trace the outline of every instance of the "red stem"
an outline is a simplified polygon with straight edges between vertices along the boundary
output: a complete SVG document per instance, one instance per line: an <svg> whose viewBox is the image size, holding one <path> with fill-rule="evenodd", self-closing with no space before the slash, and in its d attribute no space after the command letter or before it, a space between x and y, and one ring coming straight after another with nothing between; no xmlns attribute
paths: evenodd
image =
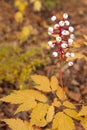
<svg viewBox="0 0 87 130"><path fill-rule="evenodd" d="M61 62L62 58L61 60L62 57L60 55L60 71L59 75L61 87L63 88L63 83L62 70L62 66Z"/></svg>

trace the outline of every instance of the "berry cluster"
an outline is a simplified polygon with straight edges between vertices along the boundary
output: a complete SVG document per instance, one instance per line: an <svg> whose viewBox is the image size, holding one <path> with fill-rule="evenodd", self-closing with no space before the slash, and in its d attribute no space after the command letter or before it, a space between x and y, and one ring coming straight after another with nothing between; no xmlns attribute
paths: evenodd
<svg viewBox="0 0 87 130"><path fill-rule="evenodd" d="M70 46L72 45L74 38L74 33L73 35L74 29L70 24L71 23L67 20L68 18L68 14L66 13L63 14L63 19L61 20L59 20L55 17L57 16L52 16L51 19L54 23L55 21L55 23L54 27L49 27L48 30L48 34L53 36L54 34L56 37L57 38L53 41L49 41L48 44L51 48L57 48L53 53L54 58L55 57L59 57L60 60L66 60L67 57L73 57L76 55L70 51ZM70 60L68 63L69 66L72 66L73 64L72 60L71 62Z"/></svg>

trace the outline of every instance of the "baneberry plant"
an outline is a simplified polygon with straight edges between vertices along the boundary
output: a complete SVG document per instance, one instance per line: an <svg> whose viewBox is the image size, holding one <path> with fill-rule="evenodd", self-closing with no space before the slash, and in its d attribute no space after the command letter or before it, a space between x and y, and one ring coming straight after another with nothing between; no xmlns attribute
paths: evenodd
<svg viewBox="0 0 87 130"><path fill-rule="evenodd" d="M63 14L63 19L61 20L59 20L55 17L57 16L52 16L51 20L54 22L55 22L55 23L54 27L49 27L48 30L48 34L52 36L56 35L54 36L56 36L56 40L55 38L54 41L49 41L48 43L50 47L55 48L57 49L53 52L53 56L55 57L59 57L59 59L62 63L62 61L66 61L66 58L69 57L73 57L75 56L73 52L72 53L70 49L73 43L74 35L73 33L74 29L70 24L70 22L66 19L68 18L68 14L66 13ZM70 60L68 63L69 66L72 66L73 64L72 60L71 62Z"/></svg>
<svg viewBox="0 0 87 130"><path fill-rule="evenodd" d="M75 130L75 126L74 121L80 122L83 127L87 130L87 106L82 106L82 109L79 111L77 111L76 105L72 103L68 100L67 95L66 95L62 85L60 86L56 77L54 76L52 76L50 80L45 76L37 75L32 75L31 78L34 81L35 85L28 90L23 90L15 91L9 95L0 99L0 101L9 102L12 104L19 104L19 106L16 111L15 114L16 114L19 112L25 111L29 111L30 115L29 116L29 121L22 121L22 120L18 118L14 119L3 119L2 121L6 122L12 130L35 130L36 127L37 129L38 130ZM59 57L60 64L63 61L68 61L65 59L69 56L73 57L74 55L75 54L71 52L70 47L73 41L74 35L71 33L75 30L74 29L73 27L68 24L70 24L68 20L67 21L68 15L65 13L64 12L63 19L64 20L57 20L55 16L52 17L51 20L56 22L54 29L50 27L48 30L50 35L56 35L56 40L48 42L48 44L52 47L57 48L53 53L54 57ZM67 63L70 66L74 63L71 61Z"/></svg>

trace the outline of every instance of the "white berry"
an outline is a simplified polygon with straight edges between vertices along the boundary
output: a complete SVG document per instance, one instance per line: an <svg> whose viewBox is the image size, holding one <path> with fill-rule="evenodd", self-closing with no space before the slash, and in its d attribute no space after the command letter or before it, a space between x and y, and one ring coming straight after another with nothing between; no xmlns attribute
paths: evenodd
<svg viewBox="0 0 87 130"><path fill-rule="evenodd" d="M60 21L59 24L61 27L64 26L64 21Z"/></svg>
<svg viewBox="0 0 87 130"><path fill-rule="evenodd" d="M73 42L73 39L69 38L68 41L68 42L70 46Z"/></svg>
<svg viewBox="0 0 87 130"><path fill-rule="evenodd" d="M75 38L74 34L70 34L70 38L73 39Z"/></svg>
<svg viewBox="0 0 87 130"><path fill-rule="evenodd" d="M56 52L54 52L52 53L54 57L57 57L58 55L58 53Z"/></svg>
<svg viewBox="0 0 87 130"><path fill-rule="evenodd" d="M55 45L51 42L53 41L49 41L48 44L49 46L53 48Z"/></svg>
<svg viewBox="0 0 87 130"><path fill-rule="evenodd" d="M57 20L56 19L56 16L52 16L51 19L53 21Z"/></svg>
<svg viewBox="0 0 87 130"><path fill-rule="evenodd" d="M68 18L68 14L66 13L64 13L63 16L64 19L67 19Z"/></svg>
<svg viewBox="0 0 87 130"><path fill-rule="evenodd" d="M59 24L55 24L54 27L55 29L59 27Z"/></svg>
<svg viewBox="0 0 87 130"><path fill-rule="evenodd" d="M58 36L57 38L56 36L56 41L59 42L62 40L60 36Z"/></svg>
<svg viewBox="0 0 87 130"><path fill-rule="evenodd" d="M69 66L73 66L73 62L71 61L69 62L68 63Z"/></svg>
<svg viewBox="0 0 87 130"><path fill-rule="evenodd" d="M66 43L62 43L61 46L62 48L66 48L68 45Z"/></svg>
<svg viewBox="0 0 87 130"><path fill-rule="evenodd" d="M70 25L70 22L67 20L65 20L65 25L68 26Z"/></svg>
<svg viewBox="0 0 87 130"><path fill-rule="evenodd" d="M75 31L74 30L74 29L71 25L69 28L70 33L71 32Z"/></svg>
<svg viewBox="0 0 87 130"><path fill-rule="evenodd" d="M69 31L65 30L63 30L62 33L62 35L69 35Z"/></svg>
<svg viewBox="0 0 87 130"><path fill-rule="evenodd" d="M73 53L69 54L72 56L70 57L75 57L75 54Z"/></svg>
<svg viewBox="0 0 87 130"><path fill-rule="evenodd" d="M66 52L65 56L68 57L71 55L69 52Z"/></svg>
<svg viewBox="0 0 87 130"><path fill-rule="evenodd" d="M52 33L48 32L48 35L52 35Z"/></svg>
<svg viewBox="0 0 87 130"><path fill-rule="evenodd" d="M54 28L50 27L48 28L48 32L53 33L53 29Z"/></svg>

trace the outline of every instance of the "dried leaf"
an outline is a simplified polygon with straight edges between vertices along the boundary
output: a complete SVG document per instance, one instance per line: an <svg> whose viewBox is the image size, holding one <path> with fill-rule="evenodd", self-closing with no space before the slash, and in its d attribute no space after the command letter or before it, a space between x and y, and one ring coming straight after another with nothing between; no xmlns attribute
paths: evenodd
<svg viewBox="0 0 87 130"><path fill-rule="evenodd" d="M52 121L54 114L54 106L50 106L47 113L46 120L48 123Z"/></svg>
<svg viewBox="0 0 87 130"><path fill-rule="evenodd" d="M67 61L72 60L84 58L86 61L87 59L87 57L85 55L77 53L75 53L75 57L71 57L67 58Z"/></svg>
<svg viewBox="0 0 87 130"><path fill-rule="evenodd" d="M49 79L47 77L39 75L34 75L30 77L32 78L32 80L37 84L39 85L33 87L37 88L35 89L41 90L45 92L50 92L51 91Z"/></svg>
<svg viewBox="0 0 87 130"><path fill-rule="evenodd" d="M23 121L20 119L4 119L3 121L7 123L9 127L13 130L33 130L33 128L29 125L28 121L27 123Z"/></svg>
<svg viewBox="0 0 87 130"><path fill-rule="evenodd" d="M79 40L75 41L73 45L75 48L80 48L82 46L83 42L80 38Z"/></svg>
<svg viewBox="0 0 87 130"><path fill-rule="evenodd" d="M68 96L72 99L76 101L79 101L81 96L81 94L80 93L76 93L68 90L67 88L66 91L66 92Z"/></svg>
<svg viewBox="0 0 87 130"><path fill-rule="evenodd" d="M66 115L62 112L60 112L56 114L53 121L52 128L53 130L57 129L58 130L74 130L75 128L73 121L70 117Z"/></svg>
<svg viewBox="0 0 87 130"><path fill-rule="evenodd" d="M36 104L38 105L33 109L31 114L30 117L31 117L30 121L31 125L35 125L43 127L47 124L47 120L46 122L45 117L49 108L49 105L47 104L38 103L40 104Z"/></svg>
<svg viewBox="0 0 87 130"><path fill-rule="evenodd" d="M56 91L58 87L58 81L56 77L54 76L52 76L51 79L51 87L52 91Z"/></svg>

